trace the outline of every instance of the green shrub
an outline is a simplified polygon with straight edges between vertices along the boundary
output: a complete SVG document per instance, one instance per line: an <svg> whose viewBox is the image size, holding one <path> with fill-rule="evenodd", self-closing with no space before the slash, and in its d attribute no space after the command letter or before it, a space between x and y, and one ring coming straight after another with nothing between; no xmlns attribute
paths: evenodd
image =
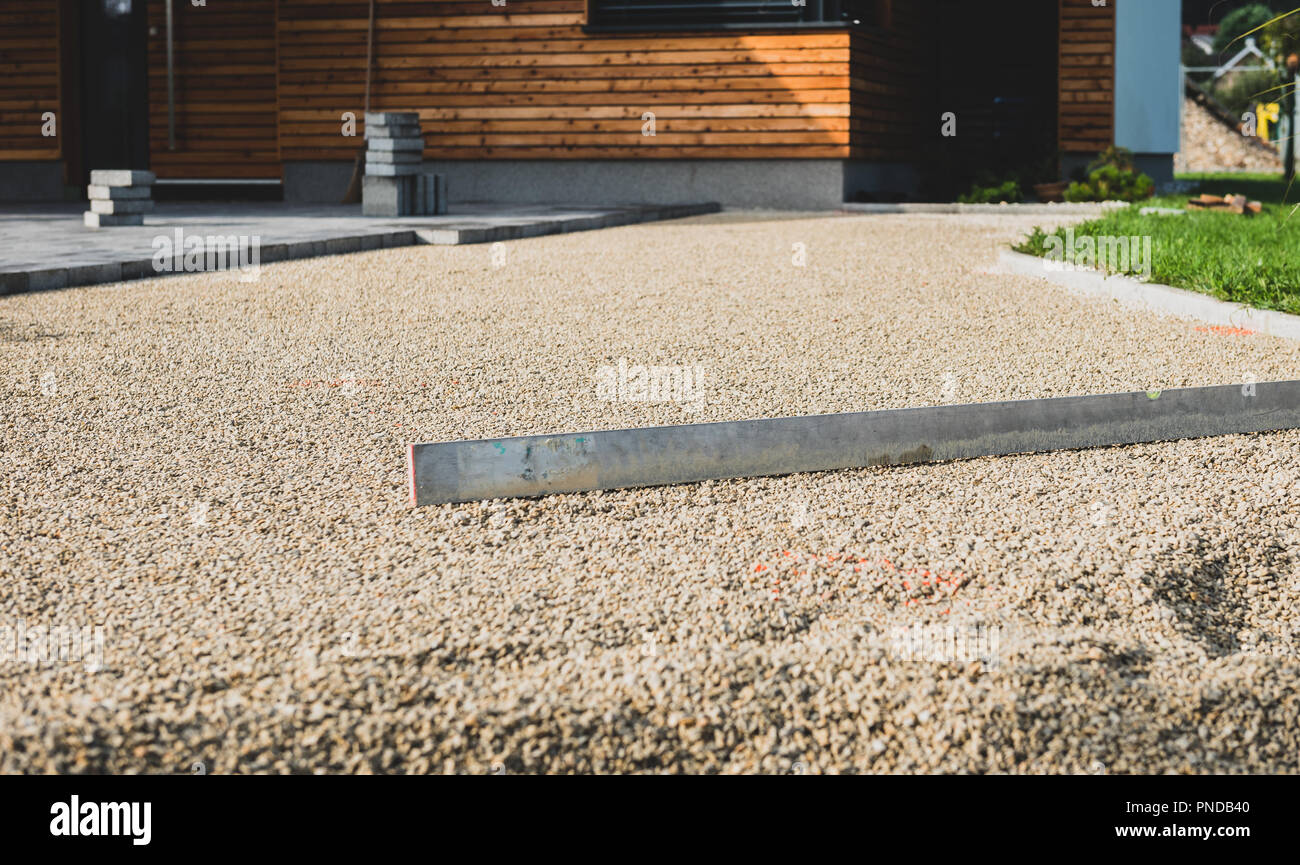
<svg viewBox="0 0 1300 865"><path fill-rule="evenodd" d="M1237 38L1260 27L1275 17L1275 13L1267 6L1261 3L1255 3L1232 11L1225 15L1221 22L1213 43L1215 53L1221 55L1219 63L1231 58L1223 53L1231 49L1233 54L1244 46L1244 41L1237 42Z"/></svg>
<svg viewBox="0 0 1300 865"><path fill-rule="evenodd" d="M1097 155L1088 165L1085 173L1090 175L1094 171L1107 166L1111 166L1121 171L1132 171L1136 168L1132 151L1127 148L1111 145Z"/></svg>
<svg viewBox="0 0 1300 865"><path fill-rule="evenodd" d="M999 203L1004 201L1013 203L1020 202L1023 198L1022 190L1018 181L1014 179L1009 179L999 184L989 185L973 184L970 191L963 195L958 196L958 203Z"/></svg>
<svg viewBox="0 0 1300 865"><path fill-rule="evenodd" d="M1105 165L1089 172L1086 182L1072 182L1063 196L1067 202L1084 202L1117 200L1130 202L1142 200L1151 197L1154 191L1154 182L1148 175L1137 173L1131 169L1122 169L1112 165Z"/></svg>
<svg viewBox="0 0 1300 865"><path fill-rule="evenodd" d="M1253 111L1258 103L1281 102L1282 91L1276 90L1269 91L1282 81L1279 74L1270 70L1258 70L1229 74L1216 86L1213 92L1215 97L1234 118L1239 118L1247 111Z"/></svg>
<svg viewBox="0 0 1300 865"><path fill-rule="evenodd" d="M1260 45L1266 53L1281 59L1287 54L1300 50L1300 8L1290 8L1300 5L1288 0L1283 4L1286 15L1257 34Z"/></svg>

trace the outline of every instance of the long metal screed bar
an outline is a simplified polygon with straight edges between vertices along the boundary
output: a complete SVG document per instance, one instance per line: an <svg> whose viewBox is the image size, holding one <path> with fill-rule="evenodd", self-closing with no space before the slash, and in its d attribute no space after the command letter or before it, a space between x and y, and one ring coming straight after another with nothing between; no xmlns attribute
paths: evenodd
<svg viewBox="0 0 1300 865"><path fill-rule="evenodd" d="M411 503L416 506L490 499L686 483L706 480L766 476L1139 443L1300 428L1300 380L1124 393L598 431L417 444L407 447Z"/></svg>

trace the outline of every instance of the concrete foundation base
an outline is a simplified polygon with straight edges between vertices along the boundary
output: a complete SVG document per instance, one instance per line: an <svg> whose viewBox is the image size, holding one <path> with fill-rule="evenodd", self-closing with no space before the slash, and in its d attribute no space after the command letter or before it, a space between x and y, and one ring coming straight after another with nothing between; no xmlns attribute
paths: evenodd
<svg viewBox="0 0 1300 865"><path fill-rule="evenodd" d="M62 201L65 197L64 178L64 165L61 160L51 161L0 161L0 201L11 202Z"/></svg>
<svg viewBox="0 0 1300 865"><path fill-rule="evenodd" d="M592 205L661 204L698 200L719 201L723 206L818 210L835 208L865 192L874 200L905 200L915 197L920 175L912 166L822 159L677 160L639 160L532 160L424 161L422 170L445 175L457 202L491 202L529 204L561 202ZM286 202L335 202L342 196L351 173L351 162L297 162L284 164Z"/></svg>
<svg viewBox="0 0 1300 865"><path fill-rule="evenodd" d="M733 207L822 210L853 201L882 202L917 201L921 186L921 170L910 164L827 159L647 160L501 160L424 162L424 170L446 175L458 202L489 202L535 204L558 202L596 205L673 203L686 200L709 200ZM283 201L292 204L334 204L342 200L351 178L354 162L349 161L293 161L283 163ZM64 200L63 165L57 162L0 162L0 201L20 202ZM1137 154L1137 167L1160 184L1173 179L1172 154ZM1091 160L1091 155L1071 154L1062 157L1063 176Z"/></svg>
<svg viewBox="0 0 1300 865"><path fill-rule="evenodd" d="M291 204L336 204L341 202L347 191L353 170L353 160L341 161L288 161L283 163L283 202Z"/></svg>
<svg viewBox="0 0 1300 865"><path fill-rule="evenodd" d="M1173 154L1136 154L1135 161L1137 170L1150 176L1157 186L1170 182L1174 180L1174 169Z"/></svg>

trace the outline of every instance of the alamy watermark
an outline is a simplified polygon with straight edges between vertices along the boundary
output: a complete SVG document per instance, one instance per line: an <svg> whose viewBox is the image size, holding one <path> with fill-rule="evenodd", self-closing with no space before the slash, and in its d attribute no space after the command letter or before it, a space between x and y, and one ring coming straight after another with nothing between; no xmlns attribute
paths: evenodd
<svg viewBox="0 0 1300 865"><path fill-rule="evenodd" d="M892 627L890 634L890 652L897 660L936 663L967 663L978 661L987 666L994 666L998 661L1003 636L1001 627L978 624L964 625L916 625Z"/></svg>
<svg viewBox="0 0 1300 865"><path fill-rule="evenodd" d="M1110 272L1138 275L1149 279L1151 274L1152 246L1152 236L1098 236L1086 235L1076 238L1074 228L1065 228L1064 238L1057 234L1047 235L1044 239L1045 254L1044 261L1047 271L1069 271L1099 268Z"/></svg>
<svg viewBox="0 0 1300 865"><path fill-rule="evenodd" d="M186 234L181 227L176 227L172 235L158 235L154 237L152 262L156 273L183 273L240 270L240 281L249 283L260 279L261 235L210 235Z"/></svg>
<svg viewBox="0 0 1300 865"><path fill-rule="evenodd" d="M651 365L629 364L626 358L619 358L617 365L601 365L596 370L596 395L599 400L629 402L670 402L683 403L698 409L704 398L704 367L700 365Z"/></svg>
<svg viewBox="0 0 1300 865"><path fill-rule="evenodd" d="M79 795L71 795L69 802L54 802L48 810L52 818L49 825L49 831L52 836L120 836L131 837L133 846L147 846L151 840L151 802L138 802L132 801L114 802L80 801Z"/></svg>
<svg viewBox="0 0 1300 865"><path fill-rule="evenodd" d="M93 627L55 624L29 626L25 619L20 619L14 624L0 624L0 664L12 661L34 665L51 666L60 663L83 663L87 672L96 672L104 667L106 634L104 626Z"/></svg>

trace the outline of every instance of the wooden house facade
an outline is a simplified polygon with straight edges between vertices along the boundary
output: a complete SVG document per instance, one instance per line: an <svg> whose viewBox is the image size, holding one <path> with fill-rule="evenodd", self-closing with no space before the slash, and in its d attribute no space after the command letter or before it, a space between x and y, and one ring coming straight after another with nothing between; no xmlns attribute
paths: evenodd
<svg viewBox="0 0 1300 865"><path fill-rule="evenodd" d="M164 181L280 185L287 201L331 201L340 198L364 135L363 109L419 111L426 140L424 159L449 175L455 200L713 200L749 205L824 206L851 198L918 198L993 158L1085 158L1116 141L1116 39L1125 5L1169 0L1009 0L995 5L937 0L375 0L344 0L0 0L0 199L55 198L83 186L91 167L149 167ZM947 114L955 116L956 135L943 135Z"/></svg>

